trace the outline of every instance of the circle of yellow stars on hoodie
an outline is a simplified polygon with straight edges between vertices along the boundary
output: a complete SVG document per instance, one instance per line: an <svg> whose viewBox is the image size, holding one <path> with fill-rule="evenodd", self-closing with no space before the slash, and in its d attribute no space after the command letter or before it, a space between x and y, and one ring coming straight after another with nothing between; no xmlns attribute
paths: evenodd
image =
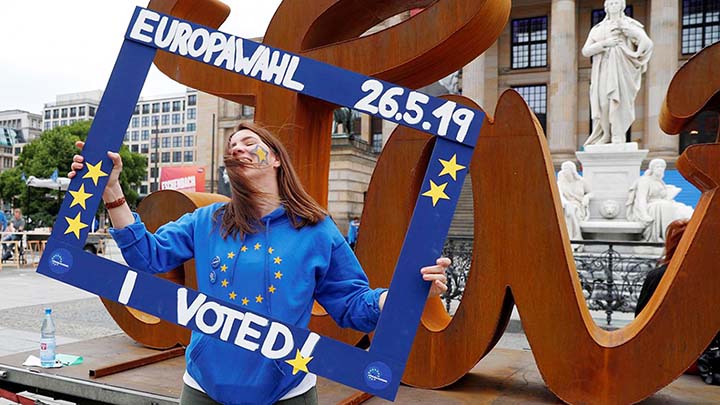
<svg viewBox="0 0 720 405"><path fill-rule="evenodd" d="M283 259L272 246L264 247L260 242L250 245L242 244L237 252L233 251L228 252L224 255L220 269L220 287L226 289L230 289L228 296L230 300L239 302L242 306L247 306L251 304L262 304L269 294L274 294L279 290L279 286L284 276L281 266ZM261 253L269 255L269 259L271 271L270 280L270 285L263 291L258 291L256 295L240 297L237 292L231 289L230 283L228 277L228 270L235 260L242 260L242 255Z"/></svg>

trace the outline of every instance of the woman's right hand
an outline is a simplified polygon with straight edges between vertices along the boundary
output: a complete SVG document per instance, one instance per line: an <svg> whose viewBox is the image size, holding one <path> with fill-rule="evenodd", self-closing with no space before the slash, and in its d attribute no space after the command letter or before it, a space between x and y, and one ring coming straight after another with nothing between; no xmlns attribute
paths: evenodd
<svg viewBox="0 0 720 405"><path fill-rule="evenodd" d="M113 167L103 194L103 201L116 201L123 193L119 181L119 177L122 170L123 163L120 154L118 153L108 151L107 154L113 163ZM73 156L73 162L71 165L71 170L68 174L68 178L72 179L76 175L78 171L82 170L84 166L84 156L77 154ZM77 141L75 145L81 150L84 148L84 141Z"/></svg>

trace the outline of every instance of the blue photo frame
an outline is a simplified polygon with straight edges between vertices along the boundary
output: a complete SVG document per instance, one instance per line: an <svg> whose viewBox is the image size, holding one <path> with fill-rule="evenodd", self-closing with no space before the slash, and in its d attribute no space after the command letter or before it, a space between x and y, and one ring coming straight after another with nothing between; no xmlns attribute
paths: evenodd
<svg viewBox="0 0 720 405"><path fill-rule="evenodd" d="M292 340L292 351L271 354L293 366L293 372L310 372L389 400L395 398L427 297L430 283L422 280L417 271L440 256L485 113L458 104L238 37L138 6L129 24L124 41L89 133L83 152L87 165L72 180L37 271L52 278L237 346L239 350L250 350L267 357L260 348L266 340L282 338ZM130 268L81 250L85 241L112 167L106 151L118 151L151 64L159 49L339 105L348 107L438 136L427 169L371 347L366 351L245 309L228 302ZM203 316L209 312L214 314L212 325Z"/></svg>

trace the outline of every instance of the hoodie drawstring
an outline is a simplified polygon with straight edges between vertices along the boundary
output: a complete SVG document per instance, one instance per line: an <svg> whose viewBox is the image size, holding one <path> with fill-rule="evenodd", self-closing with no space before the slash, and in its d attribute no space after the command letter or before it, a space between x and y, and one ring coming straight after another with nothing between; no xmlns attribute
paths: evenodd
<svg viewBox="0 0 720 405"><path fill-rule="evenodd" d="M272 293L269 289L269 274L270 270L269 265L270 255L271 255L269 250L271 246L269 236L270 220L269 216L266 220L265 229L265 240L267 248L266 247L265 261L264 272L265 290L267 294L267 303L268 315L272 315L271 299Z"/></svg>

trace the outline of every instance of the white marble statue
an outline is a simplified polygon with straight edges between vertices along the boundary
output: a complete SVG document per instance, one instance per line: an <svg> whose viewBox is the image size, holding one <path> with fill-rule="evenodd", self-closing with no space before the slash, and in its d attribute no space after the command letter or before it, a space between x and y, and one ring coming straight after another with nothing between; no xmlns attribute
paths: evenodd
<svg viewBox="0 0 720 405"><path fill-rule="evenodd" d="M611 143L616 144L625 143L627 131L635 119L635 99L641 85L641 76L645 72L652 53L653 43L644 31L642 24L624 14L625 0L606 0L604 4L606 17L592 28L581 53L586 57L592 57L592 67L590 89L590 99L592 123L592 132L584 145L604 144Z"/></svg>
<svg viewBox="0 0 720 405"><path fill-rule="evenodd" d="M650 242L664 242L665 231L668 224L677 219L690 218L693 212L693 208L673 200L681 189L672 185L667 185L663 180L666 164L663 159L654 159L650 162L648 170L630 187L627 204L627 220L640 222L645 225L643 236L644 240Z"/></svg>
<svg viewBox="0 0 720 405"><path fill-rule="evenodd" d="M575 163L571 161L567 161L562 163L557 182L564 214L570 240L582 240L582 235L580 225L581 222L587 220L589 215L588 206L591 195L588 185L578 172Z"/></svg>

